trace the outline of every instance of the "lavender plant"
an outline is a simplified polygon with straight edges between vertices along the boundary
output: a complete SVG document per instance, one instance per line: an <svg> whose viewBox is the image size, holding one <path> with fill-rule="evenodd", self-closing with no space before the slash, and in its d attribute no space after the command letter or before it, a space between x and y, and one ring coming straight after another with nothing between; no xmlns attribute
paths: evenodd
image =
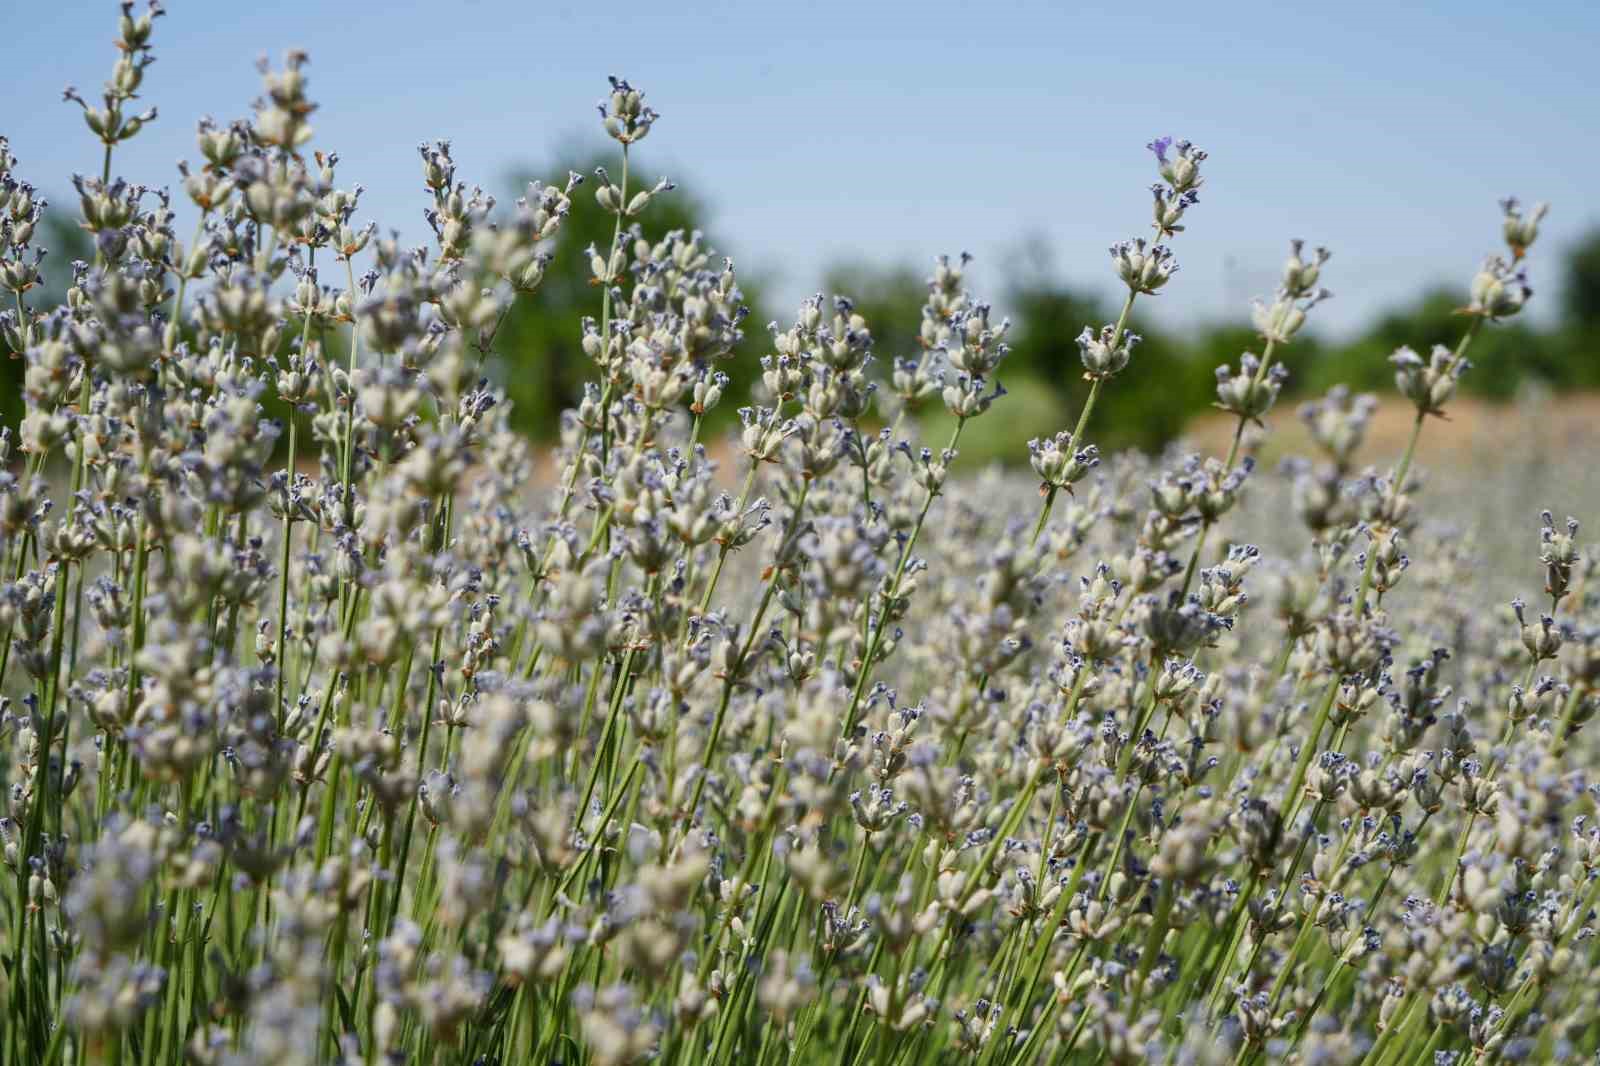
<svg viewBox="0 0 1600 1066"><path fill-rule="evenodd" d="M591 190L616 220L609 247L587 250L597 315L583 329L595 382L562 421L555 476L545 481L487 374L507 308L536 294L580 176L533 186L509 208L460 178L449 141L420 146L429 245L407 249L358 219L362 187L339 183L337 153L314 149L306 55L269 67L253 117L202 123L176 193L115 179L115 148L157 115L136 111L161 6L124 4L116 64L98 105L68 90L103 149L100 176L73 179L94 249L59 308L38 305L40 197L0 139L0 334L26 362L26 419L1 441L0 702L4 883L0 893L0 1059L7 1063L877 1063L1439 1063L1572 1060L1600 1049L1594 937L1600 861L1591 719L1600 705L1596 553L1546 510L1513 572L1532 602L1481 603L1479 561L1427 523L1418 449L1429 421L1446 414L1474 338L1528 301L1522 263L1546 209L1503 205L1506 249L1475 275L1456 347L1392 357L1415 432L1390 468L1357 463L1373 400L1338 390L1300 410L1320 454L1288 465L1282 513L1251 514L1252 448L1286 381L1281 355L1322 299L1327 252L1294 242L1277 291L1255 309L1262 348L1218 370L1217 405L1238 422L1227 456L1101 457L1091 437L1103 388L1141 388L1132 308L1173 288L1175 240L1197 211L1205 152L1156 139L1152 231L1110 249L1126 294L1118 320L1079 337L1088 401L1060 435L1028 445L1039 487L954 470L963 431L1001 403L1008 323L968 290L966 255L935 264L916 352L880 353L850 299L814 297L778 326L726 461L707 450L704 415L733 397L720 369L746 326L736 274L692 233L651 231L649 205L672 187L630 188L629 163L661 116L617 78L599 108L619 161ZM915 409L940 403L955 419L947 441L918 443ZM1268 555L1245 532L1269 521L1293 547ZM187 243L174 233L175 194L199 213Z"/></svg>

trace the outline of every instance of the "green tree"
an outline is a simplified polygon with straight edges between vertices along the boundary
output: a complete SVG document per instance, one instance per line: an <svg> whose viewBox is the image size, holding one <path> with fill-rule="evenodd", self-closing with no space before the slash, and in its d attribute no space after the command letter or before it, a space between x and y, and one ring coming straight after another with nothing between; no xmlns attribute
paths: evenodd
<svg viewBox="0 0 1600 1066"><path fill-rule="evenodd" d="M1296 393L1317 393L1338 382L1355 389L1382 392L1392 388L1393 368L1388 358L1399 348L1408 346L1425 357L1435 345L1454 347L1467 325L1460 311L1467 301L1464 291L1441 287L1429 290L1411 304L1384 312L1358 338L1329 352L1308 367L1308 373L1294 383ZM1534 328L1527 320L1515 319L1492 324L1475 340L1470 357L1471 370L1461 380L1462 392L1497 399L1509 399L1521 384L1534 377L1556 387L1571 387L1581 384L1572 362L1564 357L1564 348L1556 334Z"/></svg>
<svg viewBox="0 0 1600 1066"><path fill-rule="evenodd" d="M1577 386L1588 388L1600 387L1600 227L1595 227L1571 247L1566 256L1560 296L1562 313L1558 355Z"/></svg>
<svg viewBox="0 0 1600 1066"><path fill-rule="evenodd" d="M1587 334L1590 339L1600 338L1600 226L1592 229L1569 249L1566 257L1561 295L1561 304L1564 323Z"/></svg>
<svg viewBox="0 0 1600 1066"><path fill-rule="evenodd" d="M1054 279L1038 255L1009 273L996 305L1012 318L1011 353L998 374L1008 393L1004 417L972 423L961 448L967 463L1024 461L1026 440L1072 427L1087 396L1076 339L1085 326L1101 324L1115 318L1101 302ZM1107 450L1123 447L1159 448L1178 436L1188 418L1209 404L1213 394L1213 363L1237 357L1242 346L1213 361L1136 319L1131 327L1145 336L1129 368L1103 393L1089 431L1089 440ZM926 285L923 273L908 265L884 266L855 262L833 266L826 274L826 291L851 297L873 331L882 373L888 373L889 359L915 354ZM948 420L937 401L924 408L924 440L942 440ZM1242 326L1229 336L1255 336Z"/></svg>
<svg viewBox="0 0 1600 1066"><path fill-rule="evenodd" d="M1141 336L1128 367L1103 390L1085 437L1104 451L1130 447L1157 450L1178 436L1189 418L1209 405L1214 389L1213 367L1195 350L1134 314L1128 327ZM1090 391L1083 377L1077 341L1085 326L1096 326L1116 319L1106 306L1056 283L1037 282L1009 293L1008 302L1019 322L1013 333L1013 373L1025 370L1027 379L1044 383L1058 396L1056 423L1050 430L1071 429Z"/></svg>

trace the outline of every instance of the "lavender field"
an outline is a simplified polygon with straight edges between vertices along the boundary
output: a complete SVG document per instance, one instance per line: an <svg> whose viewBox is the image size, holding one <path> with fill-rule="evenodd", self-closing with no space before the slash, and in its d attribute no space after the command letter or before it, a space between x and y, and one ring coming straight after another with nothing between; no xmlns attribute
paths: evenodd
<svg viewBox="0 0 1600 1066"><path fill-rule="evenodd" d="M1382 395L1341 387L1290 402L1287 358L1339 283L1339 257L1291 237L1275 287L1254 304L1252 348L1216 370L1214 418L1165 452L1101 451L1096 407L1141 380L1134 308L1185 297L1177 260L1212 199L1206 150L1166 135L1114 146L1148 167L1114 247L1064 250L1116 279L1121 315L1081 327L1065 377L1084 379L1087 399L999 467L961 461L964 437L1008 418L1008 320L975 292L964 253L931 263L916 342L887 351L849 293L810 298L768 331L750 317L735 269L698 234L652 222L675 188L634 177L673 128L632 83L612 77L598 110L613 161L594 173L551 174L503 204L472 183L444 139L421 145L416 174L430 240L412 248L365 218L360 187L313 130L319 110L371 104L316 98L302 52L263 65L261 95L240 121L198 121L192 157L174 173L121 176L120 153L149 125L199 119L146 103L164 11L124 3L104 89L68 93L73 126L103 163L66 205L90 243L60 295L44 284L43 181L0 137L0 346L22 362L23 416L0 436L0 1064L844 1064L1472 1064L1593 1060L1600 1048L1600 774L1600 601L1593 464L1535 406L1468 437L1450 420L1476 344L1521 321L1547 207L1508 199L1460 222L1483 235L1451 345L1393 351ZM579 342L587 385L548 445L516 431L496 367L511 309L538 315L544 281L572 275L592 286ZM581 198L608 212L612 239L575 256L554 243ZM735 365L748 336L764 344L760 365Z"/></svg>

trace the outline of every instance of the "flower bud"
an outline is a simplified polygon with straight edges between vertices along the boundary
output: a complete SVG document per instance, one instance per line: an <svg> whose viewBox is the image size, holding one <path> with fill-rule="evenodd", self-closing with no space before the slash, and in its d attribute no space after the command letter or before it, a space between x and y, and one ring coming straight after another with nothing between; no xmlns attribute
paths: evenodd
<svg viewBox="0 0 1600 1066"><path fill-rule="evenodd" d="M1548 214L1549 204L1537 203L1528 215L1521 214L1519 201L1514 197L1508 197L1500 201L1504 216L1502 232L1515 261L1520 260L1537 238L1541 221Z"/></svg>
<svg viewBox="0 0 1600 1066"><path fill-rule="evenodd" d="M1161 137L1149 143L1147 147L1156 157L1159 173L1175 193L1182 194L1198 188L1203 183L1199 171L1200 165L1207 157L1207 153L1197 148L1189 141L1181 140L1174 143L1173 137Z"/></svg>
<svg viewBox="0 0 1600 1066"><path fill-rule="evenodd" d="M1041 479L1041 490L1066 488L1070 493L1072 484L1080 480L1099 463L1098 449L1092 444L1069 453L1073 442L1071 433L1063 432L1044 440L1036 438L1029 441L1030 464Z"/></svg>
<svg viewBox="0 0 1600 1066"><path fill-rule="evenodd" d="M1139 335L1126 331L1119 334L1116 326L1106 325L1097 334L1086 326L1077 339L1081 360L1085 369L1085 377L1092 380L1108 378L1118 373L1128 365L1132 349L1141 339Z"/></svg>
<svg viewBox="0 0 1600 1066"><path fill-rule="evenodd" d="M1490 256L1471 281L1468 312L1492 319L1508 317L1517 314L1532 294L1524 273L1498 256Z"/></svg>

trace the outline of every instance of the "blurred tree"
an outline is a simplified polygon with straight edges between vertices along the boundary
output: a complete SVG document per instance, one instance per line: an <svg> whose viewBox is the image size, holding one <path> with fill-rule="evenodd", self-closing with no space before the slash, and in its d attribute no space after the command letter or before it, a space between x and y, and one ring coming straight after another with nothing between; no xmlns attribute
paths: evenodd
<svg viewBox="0 0 1600 1066"><path fill-rule="evenodd" d="M1249 330L1233 329L1212 342L1204 332L1189 344L1153 326L1139 314L1137 306L1127 328L1142 336L1129 365L1101 394L1086 437L1105 451L1131 446L1154 451L1177 437L1190 416L1207 409L1214 396L1214 366L1244 351L1236 342L1238 334L1253 338ZM1013 332L1013 366L1050 385L1060 398L1058 424L1050 430L1072 429L1090 390L1083 377L1077 341L1084 328L1116 320L1108 307L1058 284L1037 281L1010 293L1007 300L1019 321ZM1209 358L1217 350L1227 353Z"/></svg>
<svg viewBox="0 0 1600 1066"><path fill-rule="evenodd" d="M1014 321L1009 338L1011 351L998 376L1010 394L1003 419L980 420L971 426L961 448L968 462L1022 462L1027 439L1071 428L1087 396L1076 339L1085 326L1102 324L1114 317L1101 302L1057 280L1036 244L1025 245L1007 265L999 307ZM1212 367L1245 349L1231 347L1239 336L1254 338L1254 332L1240 326L1227 335L1225 357L1207 361L1196 351L1142 326L1136 317L1130 327L1145 335L1128 370L1102 396L1090 429L1090 440L1107 450L1127 446L1157 449L1179 434L1187 418L1211 402L1213 388ZM850 296L873 330L881 372L888 373L889 359L914 354L926 290L925 273L910 267L858 263L836 265L825 274L827 292ZM936 402L924 408L924 440L942 440L948 420Z"/></svg>
<svg viewBox="0 0 1600 1066"><path fill-rule="evenodd" d="M1381 394L1393 387L1394 368L1388 359L1396 349L1407 345L1425 357L1435 344L1454 346L1467 323L1456 311L1464 304L1463 294L1445 287L1428 290L1412 304L1386 310L1364 331L1347 342L1338 345L1320 359L1304 367L1291 382L1292 391L1300 395L1319 394L1338 383L1357 391L1373 391ZM1469 374L1462 387L1470 390L1474 385ZM1474 362L1480 350L1474 349Z"/></svg>
<svg viewBox="0 0 1600 1066"><path fill-rule="evenodd" d="M1441 287L1429 290L1412 304L1383 312L1372 325L1355 339L1334 349L1310 364L1305 374L1292 383L1297 394L1317 393L1340 382L1354 389L1384 392L1392 388L1393 368L1388 358L1399 348L1408 346L1425 358L1435 345L1454 347L1468 324L1460 311L1467 301L1464 291ZM1510 399L1521 384L1534 377L1556 387L1572 387L1585 384L1577 366L1565 356L1565 346L1556 334L1536 329L1523 319L1494 323L1480 333L1469 354L1470 371L1461 379L1463 392L1498 399Z"/></svg>
<svg viewBox="0 0 1600 1066"><path fill-rule="evenodd" d="M1585 332L1592 339L1600 336L1600 226L1591 230L1570 248L1567 254L1561 296L1561 304L1565 324Z"/></svg>
<svg viewBox="0 0 1600 1066"><path fill-rule="evenodd" d="M562 181L570 169L591 178L573 194L571 211L550 251L555 257L540 288L532 296L519 298L508 314L496 344L499 358L491 370L513 403L514 425L533 436L547 437L553 434L559 412L578 403L584 382L594 380L597 371L581 348L583 318L600 316L601 294L592 284L586 251L591 245L603 251L611 245L615 216L601 209L592 195L592 176L597 166L606 166L616 181L620 177L615 157L594 155L582 160L571 156L536 175L542 180ZM750 272L741 271L738 280L751 313L745 324L745 339L731 358L718 365L735 383L729 393L736 397L760 374L759 357L770 349L765 327L771 316L762 308L760 280ZM672 230L708 230L706 206L681 187L657 197L640 220L645 238L656 241ZM630 191L654 185L655 176L633 169L629 179ZM737 405L724 403L713 415L730 418ZM708 231L706 247L722 251ZM528 174L517 181L518 196L526 185Z"/></svg>

